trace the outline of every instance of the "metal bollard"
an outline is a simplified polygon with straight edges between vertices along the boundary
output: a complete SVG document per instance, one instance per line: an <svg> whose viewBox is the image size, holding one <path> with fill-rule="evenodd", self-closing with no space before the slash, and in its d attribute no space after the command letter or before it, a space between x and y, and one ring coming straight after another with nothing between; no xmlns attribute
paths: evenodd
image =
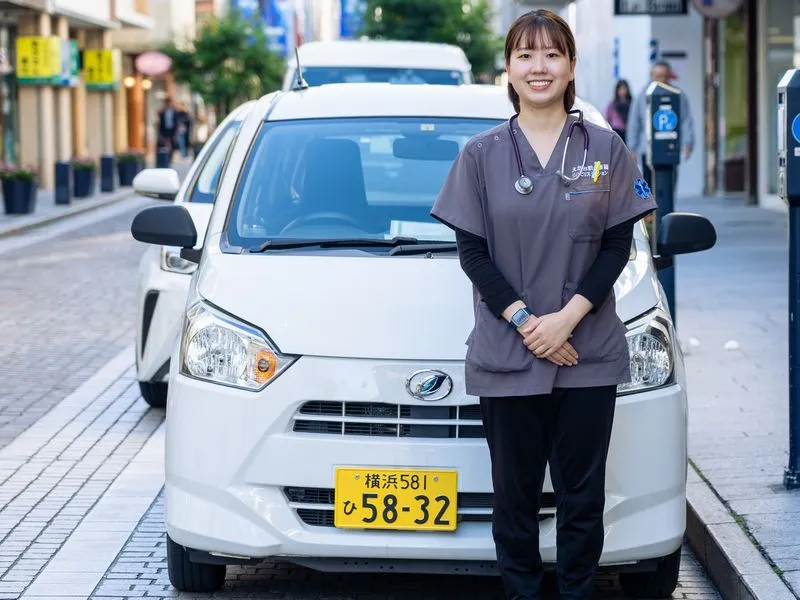
<svg viewBox="0 0 800 600"><path fill-rule="evenodd" d="M171 161L171 151L163 148L159 148L156 153L156 168L169 168Z"/></svg>
<svg viewBox="0 0 800 600"><path fill-rule="evenodd" d="M71 203L72 195L72 173L70 161L60 161L55 163L55 204L60 205L67 205Z"/></svg>
<svg viewBox="0 0 800 600"><path fill-rule="evenodd" d="M100 160L100 188L102 192L113 192L115 188L115 157L112 155L103 155Z"/></svg>

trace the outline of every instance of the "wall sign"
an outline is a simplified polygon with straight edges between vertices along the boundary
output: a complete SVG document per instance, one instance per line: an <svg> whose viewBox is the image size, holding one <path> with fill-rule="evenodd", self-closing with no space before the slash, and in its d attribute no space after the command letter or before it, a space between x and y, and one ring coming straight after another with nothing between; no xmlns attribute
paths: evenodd
<svg viewBox="0 0 800 600"><path fill-rule="evenodd" d="M647 16L663 16L688 15L688 0L614 0L614 16L621 16L643 15Z"/></svg>
<svg viewBox="0 0 800 600"><path fill-rule="evenodd" d="M17 55L16 66L17 80L20 85L50 85L60 82L62 69L61 56L62 48L61 39L55 36L48 37L34 36L17 37L16 49Z"/></svg>
<svg viewBox="0 0 800 600"><path fill-rule="evenodd" d="M742 0L692 0L696 10L706 17L718 19L728 17L739 9L742 5Z"/></svg>
<svg viewBox="0 0 800 600"><path fill-rule="evenodd" d="M85 49L83 55L83 65L87 90L115 90L119 88L121 77L121 53L119 49Z"/></svg>

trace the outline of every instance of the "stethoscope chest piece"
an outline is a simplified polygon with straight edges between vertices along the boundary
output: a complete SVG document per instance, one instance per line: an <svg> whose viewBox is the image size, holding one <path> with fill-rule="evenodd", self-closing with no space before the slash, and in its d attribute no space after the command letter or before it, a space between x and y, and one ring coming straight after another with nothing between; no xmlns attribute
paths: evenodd
<svg viewBox="0 0 800 600"><path fill-rule="evenodd" d="M525 175L521 175L515 182L515 188L517 192L521 194L526 195L531 193L533 189L533 184L532 179Z"/></svg>

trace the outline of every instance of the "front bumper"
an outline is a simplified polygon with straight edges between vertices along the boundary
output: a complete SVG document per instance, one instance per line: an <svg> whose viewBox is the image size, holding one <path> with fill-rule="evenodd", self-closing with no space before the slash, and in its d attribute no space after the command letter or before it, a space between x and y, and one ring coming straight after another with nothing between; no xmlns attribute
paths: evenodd
<svg viewBox="0 0 800 600"><path fill-rule="evenodd" d="M441 565L441 571L452 572L455 565L495 561L495 551L491 533L491 486L489 458L485 440L474 436L474 430L462 427L447 437L415 437L399 417L397 427L363 428L363 419L341 417L341 421L356 422L356 428L335 424L308 426L307 421L323 423L330 417L298 415L298 409L310 402L353 404L374 403L432 407L410 398L400 384L416 368L440 369L451 374L455 391L435 407L448 407L462 419L474 417L476 399L464 394L463 363L410 364L400 361L347 360L303 357L262 392L254 393L205 383L172 373L166 445L166 523L168 535L179 544L230 560L279 556L317 567L330 560L340 568L357 568L352 559L415 564ZM607 469L605 525L606 535L601 565L629 564L668 555L680 547L685 528L686 454L686 393L680 382L665 389L619 397ZM374 531L338 529L332 526L332 491L336 466L451 468L458 469L459 523L455 532ZM555 518L545 501L540 519L540 542L543 560L555 562ZM544 492L553 492L548 475Z"/></svg>
<svg viewBox="0 0 800 600"><path fill-rule="evenodd" d="M138 381L166 381L168 376L168 367L171 354L178 341L184 315L191 275L165 271L161 269L160 246L154 246L147 249L140 263L137 293L137 326L136 333L137 377Z"/></svg>

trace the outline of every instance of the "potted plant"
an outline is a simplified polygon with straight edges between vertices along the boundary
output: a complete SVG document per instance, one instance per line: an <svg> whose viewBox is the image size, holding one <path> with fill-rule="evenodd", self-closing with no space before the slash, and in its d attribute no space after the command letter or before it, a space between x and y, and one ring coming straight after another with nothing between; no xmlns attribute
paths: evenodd
<svg viewBox="0 0 800 600"><path fill-rule="evenodd" d="M5 164L0 167L0 179L2 186L4 205L6 214L31 214L35 208L38 185L38 169L34 166L19 167L11 164Z"/></svg>
<svg viewBox="0 0 800 600"><path fill-rule="evenodd" d="M144 153L136 149L128 149L116 155L119 180L119 186L131 186L134 178L139 171L142 170L144 163Z"/></svg>
<svg viewBox="0 0 800 600"><path fill-rule="evenodd" d="M74 192L74 196L79 198L91 195L95 187L95 181L96 163L95 159L88 157L74 157L71 162L73 174Z"/></svg>

